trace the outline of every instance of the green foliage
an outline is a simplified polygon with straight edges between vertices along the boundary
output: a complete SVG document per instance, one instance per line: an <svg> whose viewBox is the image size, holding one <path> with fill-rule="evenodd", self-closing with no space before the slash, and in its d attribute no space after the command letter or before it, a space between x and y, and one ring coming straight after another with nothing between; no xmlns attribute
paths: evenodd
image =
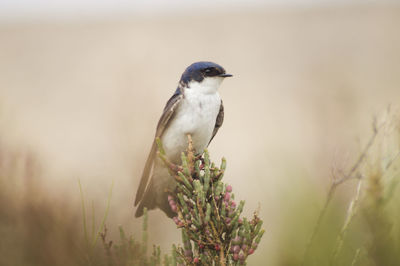
<svg viewBox="0 0 400 266"><path fill-rule="evenodd" d="M230 185L223 184L222 180L226 166L226 162L224 158L219 168L210 162L208 151L206 149L203 156L195 156L190 135L188 137L189 143L187 153L182 153L182 166L177 166L168 161L163 151L161 142L157 140L159 148L159 154L177 182L176 190L171 192L168 198L171 209L177 214L173 219L178 228L182 228L182 236L183 246L176 249L179 263L187 265L244 265L248 256L254 253L264 233L261 220L256 212L251 219L241 218L244 205L244 200L237 205Z"/></svg>

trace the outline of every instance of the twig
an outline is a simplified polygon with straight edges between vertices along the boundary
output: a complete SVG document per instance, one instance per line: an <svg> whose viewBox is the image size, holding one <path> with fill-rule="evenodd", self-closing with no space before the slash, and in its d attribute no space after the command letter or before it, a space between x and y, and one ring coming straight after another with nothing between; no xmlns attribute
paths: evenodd
<svg viewBox="0 0 400 266"><path fill-rule="evenodd" d="M351 266L355 266L358 261L358 260L360 256L360 251L361 251L359 247L358 249L357 249L352 262Z"/></svg>
<svg viewBox="0 0 400 266"><path fill-rule="evenodd" d="M95 235L95 213L94 202L92 199L92 233L91 231L92 238L92 242L94 241Z"/></svg>
<svg viewBox="0 0 400 266"><path fill-rule="evenodd" d="M381 124L378 128L376 125L376 121L374 119L373 128L373 134L369 140L363 151L360 155L356 162L351 169L348 174L343 176L343 177L338 180L334 180L334 185L338 186L339 185L348 180L352 178L354 174L366 157L367 155L369 150L373 144L378 134L379 130L382 126Z"/></svg>
<svg viewBox="0 0 400 266"><path fill-rule="evenodd" d="M313 243L321 225L322 221L326 214L327 209L333 197L337 187L341 184L353 178L355 173L356 173L361 164L367 156L369 150L373 144L375 140L382 125L378 127L376 123L376 119L374 119L373 124L373 134L369 140L363 151L360 155L355 163L347 175L343 175L339 180L334 177L328 192L327 197L324 204L322 209L319 214L318 218L311 235L306 245L305 250L303 256L301 265L304 265L310 249Z"/></svg>
<svg viewBox="0 0 400 266"><path fill-rule="evenodd" d="M80 179L78 179L78 183L80 192L81 200L82 211L83 225L85 240L88 247L89 247L89 241L87 229L86 218L86 214L84 198L83 192L81 184Z"/></svg>
<svg viewBox="0 0 400 266"><path fill-rule="evenodd" d="M147 253L148 239L148 219L147 208L144 208L143 212L143 216L142 233L142 250L143 254L145 254Z"/></svg>
<svg viewBox="0 0 400 266"><path fill-rule="evenodd" d="M388 170L396 159L399 158L400 154L400 151L398 151L396 155L389 161L385 168L385 170Z"/></svg>
<svg viewBox="0 0 400 266"><path fill-rule="evenodd" d="M104 225L106 220L108 216L112 194L113 189L114 185L114 180L113 180L110 188L108 197L107 201L107 205L104 216L103 217L101 224L96 235L96 237L92 243L92 247L95 247L96 244L99 236L100 234L103 230Z"/></svg>
<svg viewBox="0 0 400 266"><path fill-rule="evenodd" d="M362 183L363 180L360 178L358 182L356 193L356 194L353 199L350 203L347 212L346 218L342 228L337 238L335 248L332 254L332 264L334 264L342 248L343 244L344 238L348 230L350 224L357 211L357 206L360 198Z"/></svg>

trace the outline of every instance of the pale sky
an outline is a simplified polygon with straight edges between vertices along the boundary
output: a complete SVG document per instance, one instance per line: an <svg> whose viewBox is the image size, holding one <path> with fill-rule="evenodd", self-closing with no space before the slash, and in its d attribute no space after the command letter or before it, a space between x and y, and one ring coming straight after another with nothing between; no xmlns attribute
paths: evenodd
<svg viewBox="0 0 400 266"><path fill-rule="evenodd" d="M116 14L139 14L146 15L175 13L209 11L223 9L232 9L251 8L265 6L307 6L333 4L372 3L377 3L383 1L371 0L217 0L219 1L211 0L0 0L0 20L39 19L52 19L57 18L68 19L97 17L112 16Z"/></svg>

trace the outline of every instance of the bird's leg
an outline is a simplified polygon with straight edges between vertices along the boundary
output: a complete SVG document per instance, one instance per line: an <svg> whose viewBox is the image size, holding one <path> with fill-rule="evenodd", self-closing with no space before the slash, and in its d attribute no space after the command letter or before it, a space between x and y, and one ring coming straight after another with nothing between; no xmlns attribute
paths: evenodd
<svg viewBox="0 0 400 266"><path fill-rule="evenodd" d="M199 169L202 170L204 169L204 164L205 164L204 160L203 155L202 153L199 153L195 155L195 161L201 161L200 166L199 164Z"/></svg>
<svg viewBox="0 0 400 266"><path fill-rule="evenodd" d="M204 159L202 157L203 154L199 153L197 153L194 158L195 158L196 161L201 160L202 162L203 163L204 163Z"/></svg>

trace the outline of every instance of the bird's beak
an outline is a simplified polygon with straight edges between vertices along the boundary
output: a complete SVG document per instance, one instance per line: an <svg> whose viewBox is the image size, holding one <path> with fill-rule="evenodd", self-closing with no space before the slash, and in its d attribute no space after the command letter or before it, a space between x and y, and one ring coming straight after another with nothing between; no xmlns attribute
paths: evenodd
<svg viewBox="0 0 400 266"><path fill-rule="evenodd" d="M228 74L220 74L219 77L225 77L223 78L227 77L231 77L234 75Z"/></svg>

